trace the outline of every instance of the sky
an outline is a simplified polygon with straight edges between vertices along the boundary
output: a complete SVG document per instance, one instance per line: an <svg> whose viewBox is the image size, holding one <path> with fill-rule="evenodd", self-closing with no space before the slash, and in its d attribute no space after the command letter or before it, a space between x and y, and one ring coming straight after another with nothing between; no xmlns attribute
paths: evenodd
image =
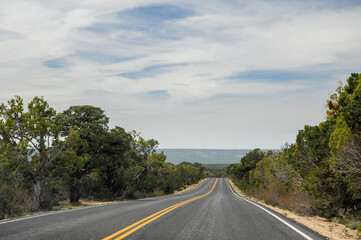
<svg viewBox="0 0 361 240"><path fill-rule="evenodd" d="M361 72L361 1L336 0L318 1L267 0L263 1L209 0L205 1L183 0L179 1L111 0L0 0L0 103L4 103L18 94L28 102L35 96L43 96L58 113L73 105L90 105L102 108L110 119L110 127L121 126L128 131L135 130L147 139L153 138L158 140L161 148L214 148L218 149L261 148L275 149L294 142L298 131L306 125L316 125L325 119L326 101L337 87L339 81L345 81L352 72Z"/></svg>

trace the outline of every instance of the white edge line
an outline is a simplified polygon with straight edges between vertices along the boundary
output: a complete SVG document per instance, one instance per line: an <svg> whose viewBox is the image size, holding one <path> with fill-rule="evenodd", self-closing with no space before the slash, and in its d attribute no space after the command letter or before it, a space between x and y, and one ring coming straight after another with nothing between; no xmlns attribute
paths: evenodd
<svg viewBox="0 0 361 240"><path fill-rule="evenodd" d="M0 222L0 225L4 224L9 223L26 220L35 218L47 216L64 213L80 210L93 208L111 205L127 202L129 201L120 201L122 202L117 202L113 203L98 205L94 206L90 206L73 209L64 210L47 213L32 215L33 216L22 217L15 219L9 220L5 220ZM196 189L205 183L207 181L204 181L196 187L186 192L188 192L192 191ZM178 194L174 194L172 195L165 196L161 196L159 197L167 198ZM181 194L183 193L178 193ZM146 199L148 198L143 198ZM143 199L138 199L141 200Z"/></svg>
<svg viewBox="0 0 361 240"><path fill-rule="evenodd" d="M17 218L18 219L6 220L2 221L1 220L0 225L3 224L15 222L25 220L41 217L47 216L64 213L80 210L83 210L92 208L101 207L118 204L127 202L129 201L120 201L122 202L118 202L105 204L93 206L80 207L80 208L64 210L57 211L53 212L38 214L30 216Z"/></svg>
<svg viewBox="0 0 361 240"><path fill-rule="evenodd" d="M212 178L208 178L208 179L204 181L194 188L183 192L179 192L174 194L166 195L162 196L150 197L145 198L137 199L137 201L144 201L150 199L156 199L161 198L165 199L170 197L177 196L183 194L190 193L197 189L198 188Z"/></svg>
<svg viewBox="0 0 361 240"><path fill-rule="evenodd" d="M313 240L313 238L312 238L298 229L293 226L279 217L263 207L247 199L240 196L234 191L229 182L227 178L227 182L231 190L235 195L241 199L246 201L254 205L263 210L272 216L286 225L290 228L292 229L305 238L309 240Z"/></svg>

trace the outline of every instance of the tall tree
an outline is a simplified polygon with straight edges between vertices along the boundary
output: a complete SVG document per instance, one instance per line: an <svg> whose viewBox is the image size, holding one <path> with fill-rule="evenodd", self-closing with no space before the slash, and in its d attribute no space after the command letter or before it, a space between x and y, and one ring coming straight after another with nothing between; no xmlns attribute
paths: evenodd
<svg viewBox="0 0 361 240"><path fill-rule="evenodd" d="M40 209L40 199L42 186L42 182L49 168L55 160L65 148L66 142L61 143L59 140L59 135L61 128L56 112L42 97L35 97L28 105L28 111L25 112L23 100L20 96L16 96L8 102L8 107L4 103L0 107L0 136L3 147L6 149L2 154L13 160L21 171L31 184L33 197L33 210L36 211Z"/></svg>
<svg viewBox="0 0 361 240"><path fill-rule="evenodd" d="M126 194L126 189L124 177L126 169L130 168L133 163L130 152L131 148L130 146L132 141L132 135L126 132L123 128L116 126L115 128L110 130L104 137L101 149L97 168L99 169L100 174L102 181L103 188L107 190L110 198L114 198L116 194L123 196Z"/></svg>
<svg viewBox="0 0 361 240"><path fill-rule="evenodd" d="M69 180L69 198L72 203L78 203L80 198L80 181L82 177L88 173L96 166L99 159L100 150L103 143L104 137L107 133L108 129L108 118L104 113L104 111L100 108L87 105L81 106L72 106L61 114L62 123L63 127L62 131L63 135L69 135L71 131L77 131L78 139L73 145L73 150L76 154L69 154L73 156L71 163L68 164L68 172L66 173Z"/></svg>

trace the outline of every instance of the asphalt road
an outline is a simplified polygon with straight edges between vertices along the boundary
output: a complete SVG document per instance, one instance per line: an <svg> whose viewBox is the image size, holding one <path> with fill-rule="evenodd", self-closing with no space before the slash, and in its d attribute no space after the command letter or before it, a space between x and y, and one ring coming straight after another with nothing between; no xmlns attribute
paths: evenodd
<svg viewBox="0 0 361 240"><path fill-rule="evenodd" d="M113 239L190 239L194 240L201 239L278 239L324 239L311 230L252 202L245 200L234 193L226 179L209 179L196 188L181 194L162 197L149 198L106 205L41 215L18 219L0 223L0 239Z"/></svg>

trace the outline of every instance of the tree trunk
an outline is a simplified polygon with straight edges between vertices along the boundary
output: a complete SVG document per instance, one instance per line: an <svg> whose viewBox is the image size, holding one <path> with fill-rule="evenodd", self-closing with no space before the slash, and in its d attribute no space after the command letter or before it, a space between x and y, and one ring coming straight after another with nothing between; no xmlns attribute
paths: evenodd
<svg viewBox="0 0 361 240"><path fill-rule="evenodd" d="M79 190L80 186L81 185L77 184L77 180L76 180L72 183L71 183L69 191L69 199L71 204L78 204L79 202L80 196L80 192Z"/></svg>
<svg viewBox="0 0 361 240"><path fill-rule="evenodd" d="M40 198L41 192L40 179L35 179L33 183L33 202L32 211L39 211L40 209Z"/></svg>

